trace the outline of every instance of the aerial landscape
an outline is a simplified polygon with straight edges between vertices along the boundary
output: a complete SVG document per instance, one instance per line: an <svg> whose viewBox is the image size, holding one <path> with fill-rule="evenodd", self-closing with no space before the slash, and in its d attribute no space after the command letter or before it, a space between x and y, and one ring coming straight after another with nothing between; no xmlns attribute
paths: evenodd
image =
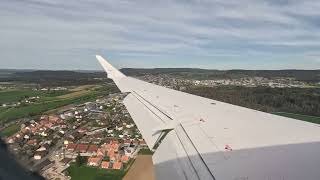
<svg viewBox="0 0 320 180"><path fill-rule="evenodd" d="M320 27L318 22L320 3L312 0L301 1L249 0L230 1L216 0L169 0L161 1L95 0L91 1L33 0L14 1L4 0L0 8L0 159L0 179L9 180L45 180L187 180L319 180L320 152Z"/></svg>
<svg viewBox="0 0 320 180"><path fill-rule="evenodd" d="M0 99L1 105L1 136L17 160L31 171L39 172L41 176L50 179L71 179L93 179L99 177L121 179L133 163L133 158L140 154L145 155L151 154L140 133L125 108L121 103L123 96L114 84L109 81L102 72L45 71L11 71L1 71L1 83Z"/></svg>
<svg viewBox="0 0 320 180"><path fill-rule="evenodd" d="M0 112L1 122L1 136L8 148L21 163L33 171L39 172L41 176L50 179L54 178L67 179L86 179L107 178L120 179L124 177L136 158L144 158L152 154L123 104L121 102L124 96L110 79L101 71L80 72L72 71L5 70L1 70ZM163 69L122 69L122 73L162 86L250 108L296 119L320 124L320 76L320 71L299 71L295 70L279 71L244 71L240 70L226 71L195 69ZM100 153L104 156L99 159L94 159ZM121 163L118 168L116 163L108 163L117 161Z"/></svg>

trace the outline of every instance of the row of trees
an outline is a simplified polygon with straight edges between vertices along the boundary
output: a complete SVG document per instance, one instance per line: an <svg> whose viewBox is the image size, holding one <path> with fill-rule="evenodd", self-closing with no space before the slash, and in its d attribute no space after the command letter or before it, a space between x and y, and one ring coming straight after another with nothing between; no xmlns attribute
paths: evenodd
<svg viewBox="0 0 320 180"><path fill-rule="evenodd" d="M106 78L107 77L106 73L102 72L86 72L64 71L33 71L29 72L19 72L13 73L7 76L3 77L0 76L0 81L5 82L17 82L32 83L39 84L43 87L69 86L72 85L72 86L92 84L111 82L111 80Z"/></svg>

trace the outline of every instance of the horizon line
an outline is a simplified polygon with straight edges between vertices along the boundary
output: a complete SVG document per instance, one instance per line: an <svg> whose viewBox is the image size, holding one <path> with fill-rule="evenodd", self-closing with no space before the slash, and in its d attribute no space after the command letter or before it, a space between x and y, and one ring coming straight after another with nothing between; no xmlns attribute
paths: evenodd
<svg viewBox="0 0 320 180"><path fill-rule="evenodd" d="M208 70L227 71L238 70L257 71L283 71L287 70L306 71L319 71L320 69L238 69L213 69L201 68L183 67L154 67L156 68L148 67L144 68L140 68L122 67L124 68L119 68L119 70L126 69L139 69L143 70L156 69L189 69ZM0 68L0 71L6 70L17 71L89 71L104 72L104 70L96 69L42 69L34 68L36 69L26 68Z"/></svg>

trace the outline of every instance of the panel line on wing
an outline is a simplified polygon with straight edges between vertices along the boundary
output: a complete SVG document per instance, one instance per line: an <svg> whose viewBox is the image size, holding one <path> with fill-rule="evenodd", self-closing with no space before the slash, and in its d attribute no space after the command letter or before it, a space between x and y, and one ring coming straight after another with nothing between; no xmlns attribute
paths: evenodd
<svg viewBox="0 0 320 180"><path fill-rule="evenodd" d="M169 119L172 120L174 119L172 118L166 113L162 110L158 108L158 107L154 105L142 96L140 94L135 91L132 92L134 93L141 98L146 102L157 110Z"/></svg>
<svg viewBox="0 0 320 180"><path fill-rule="evenodd" d="M166 123L166 122L162 117L161 119L160 115L153 110L145 103L148 103L136 96L138 95L136 93L132 93L133 96L141 103L154 115L160 120L164 123Z"/></svg>
<svg viewBox="0 0 320 180"><path fill-rule="evenodd" d="M210 179L208 178L215 180L215 178L210 169L207 165L200 153L184 128L182 124L180 124L175 130L177 136L185 151L188 155L188 159L189 159L192 165L200 179L203 179L201 178L199 177L205 177L204 179ZM198 172L201 172L199 175Z"/></svg>

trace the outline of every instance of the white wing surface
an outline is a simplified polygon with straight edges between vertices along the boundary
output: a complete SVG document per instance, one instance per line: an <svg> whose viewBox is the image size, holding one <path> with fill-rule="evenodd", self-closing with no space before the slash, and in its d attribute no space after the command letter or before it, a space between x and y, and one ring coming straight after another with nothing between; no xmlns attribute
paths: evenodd
<svg viewBox="0 0 320 180"><path fill-rule="evenodd" d="M97 55L97 58L107 73L109 78L113 79L121 91L129 93L124 102L128 110L147 143L148 147L154 150L153 160L158 180L176 180L195 179L208 180L212 179L221 180L320 180L320 125L274 115L201 97L155 85L133 78L124 75L101 57Z"/></svg>

